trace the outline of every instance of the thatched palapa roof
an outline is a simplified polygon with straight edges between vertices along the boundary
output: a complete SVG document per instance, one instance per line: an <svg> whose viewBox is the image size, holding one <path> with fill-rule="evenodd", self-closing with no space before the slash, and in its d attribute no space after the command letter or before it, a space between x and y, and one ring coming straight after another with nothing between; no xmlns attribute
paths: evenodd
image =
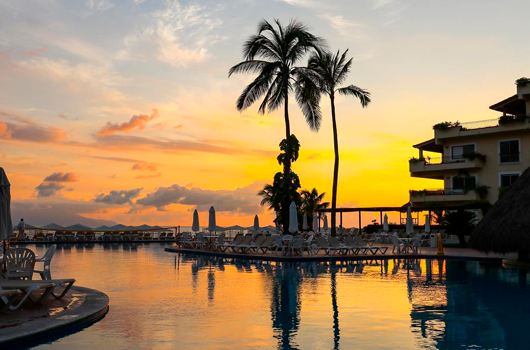
<svg viewBox="0 0 530 350"><path fill-rule="evenodd" d="M491 208L485 216L478 224L473 231L471 237L471 246L477 250L489 252L503 253L525 251L530 251L530 167L520 177Z"/></svg>

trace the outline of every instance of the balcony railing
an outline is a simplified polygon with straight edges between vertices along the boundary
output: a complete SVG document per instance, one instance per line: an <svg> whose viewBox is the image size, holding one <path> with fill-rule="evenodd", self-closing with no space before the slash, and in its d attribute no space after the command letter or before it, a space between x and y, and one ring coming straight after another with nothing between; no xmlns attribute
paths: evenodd
<svg viewBox="0 0 530 350"><path fill-rule="evenodd" d="M482 120L462 123L459 125L464 129L474 129L490 127L495 127L499 125L499 118L495 118L495 119Z"/></svg>
<svg viewBox="0 0 530 350"><path fill-rule="evenodd" d="M445 188L443 189L433 189L415 190L411 190L410 193L412 195L422 195L422 194L426 196L445 195L461 195L474 190L473 188L467 189L469 190L459 189L449 188Z"/></svg>
<svg viewBox="0 0 530 350"><path fill-rule="evenodd" d="M429 165L442 164L452 163L465 162L465 158L457 159L453 158L449 156L447 157L426 157L423 159L425 163L425 164Z"/></svg>

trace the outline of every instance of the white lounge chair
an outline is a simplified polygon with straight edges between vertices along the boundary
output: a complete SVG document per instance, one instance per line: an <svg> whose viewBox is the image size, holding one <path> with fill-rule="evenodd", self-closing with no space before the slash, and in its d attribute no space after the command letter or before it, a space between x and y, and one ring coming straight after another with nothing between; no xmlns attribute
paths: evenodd
<svg viewBox="0 0 530 350"><path fill-rule="evenodd" d="M52 280L51 275L50 264L53 257L55 253L56 249L57 246L54 244L47 250L43 257L35 260L35 263L43 263L43 265L42 270L34 270L33 273L37 273L40 274L42 280Z"/></svg>
<svg viewBox="0 0 530 350"><path fill-rule="evenodd" d="M0 290L0 299L4 304L1 308L0 306L0 311L2 311L9 308L22 293L18 290Z"/></svg>

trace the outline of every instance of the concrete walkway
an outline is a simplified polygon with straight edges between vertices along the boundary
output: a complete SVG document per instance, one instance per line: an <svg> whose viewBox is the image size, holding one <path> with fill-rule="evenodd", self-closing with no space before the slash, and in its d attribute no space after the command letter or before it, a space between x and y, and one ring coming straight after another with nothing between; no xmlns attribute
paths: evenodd
<svg viewBox="0 0 530 350"><path fill-rule="evenodd" d="M5 311L0 313L0 349L7 349L11 346L21 346L27 342L37 341L41 338L52 339L63 335L68 332L90 324L102 318L108 311L109 299L106 294L92 289L74 286L68 294L61 300L50 298L42 305L25 305L20 309L12 311Z"/></svg>
<svg viewBox="0 0 530 350"><path fill-rule="evenodd" d="M412 258L414 259L423 258L475 260L492 260L500 261L503 259L514 259L517 254L496 254L492 253L488 254L471 249L465 248L444 248L444 255L437 255L437 248L426 247L422 247L419 254L392 254L392 245L388 244L376 244L379 246L383 246L388 248L385 254L380 253L365 255L354 255L350 254L346 255L335 254L327 255L322 252L318 254L308 255L306 251L303 256L286 256L269 252L265 253L237 253L226 251L227 252L181 248L175 245L164 250L168 252L214 256L232 258L237 258L255 260L280 261L334 261L355 260L378 259Z"/></svg>

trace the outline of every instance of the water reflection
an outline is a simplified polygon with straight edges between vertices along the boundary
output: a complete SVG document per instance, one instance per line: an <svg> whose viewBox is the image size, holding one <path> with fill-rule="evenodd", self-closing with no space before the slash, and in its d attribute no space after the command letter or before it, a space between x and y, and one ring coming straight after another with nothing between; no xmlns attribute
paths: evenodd
<svg viewBox="0 0 530 350"><path fill-rule="evenodd" d="M530 321L530 305L527 301L529 295L528 272L503 270L496 266L472 262L436 260L405 259L328 263L280 263L206 257L189 256L182 259L192 261L192 273L195 277L201 268L208 266L208 299L213 301L215 284L215 270L224 271L226 265L232 265L241 273L257 272L266 275L272 285L270 296L272 326L278 349L300 349L297 337L301 324L301 311L304 301L301 285L325 274L330 280L330 308L332 312L332 322L331 333L333 341L333 349L340 349L341 336L340 321L340 309L337 293L340 283L340 275L361 275L368 269L367 276L377 271L383 276L402 276L406 284L407 296L410 307L411 328L418 349L448 349L465 348L488 349L492 348L507 349L519 349L522 343L522 333L513 330L518 323L517 317L521 316L526 322Z"/></svg>
<svg viewBox="0 0 530 350"><path fill-rule="evenodd" d="M351 262L324 262L282 263L170 254L163 252L163 245L126 243L111 245L91 243L84 245L60 245L53 263L59 277L76 277L81 285L103 290L110 295L111 311L105 319L84 331L40 348L45 349L126 349L130 348L168 350L178 347L184 349L366 349L370 350L395 349L527 349L527 326L530 322L529 277L526 271L508 270L496 265L475 262L412 259L374 260ZM33 247L40 256L44 253L46 246Z"/></svg>

